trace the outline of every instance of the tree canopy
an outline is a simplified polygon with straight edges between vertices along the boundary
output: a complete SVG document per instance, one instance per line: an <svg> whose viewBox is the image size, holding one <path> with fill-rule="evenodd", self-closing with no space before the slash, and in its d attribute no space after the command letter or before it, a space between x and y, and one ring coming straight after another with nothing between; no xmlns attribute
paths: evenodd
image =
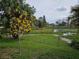
<svg viewBox="0 0 79 59"><path fill-rule="evenodd" d="M71 24L76 25L74 26L79 26L79 5L75 5L77 6L72 7L71 11L72 15L70 19L71 19Z"/></svg>

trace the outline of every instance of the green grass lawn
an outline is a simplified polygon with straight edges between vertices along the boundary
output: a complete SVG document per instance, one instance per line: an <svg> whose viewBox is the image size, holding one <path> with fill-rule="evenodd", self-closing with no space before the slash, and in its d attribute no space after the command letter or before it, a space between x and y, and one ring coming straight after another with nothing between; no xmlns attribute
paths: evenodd
<svg viewBox="0 0 79 59"><path fill-rule="evenodd" d="M79 59L79 51L74 49L69 46L64 42L60 40L56 39L58 38L56 37L52 34L28 34L26 35L25 35L21 38L23 39L19 39L21 40L20 43L21 46L20 47L21 47L20 52L19 52L19 44L18 40L2 40L1 38L0 43L0 56L4 56L7 57L8 55L9 58L18 59ZM6 52L9 52L9 54L5 56ZM20 54L18 53L20 53L21 51L21 57Z"/></svg>
<svg viewBox="0 0 79 59"><path fill-rule="evenodd" d="M30 32L32 34L52 34L53 32L53 28L39 28L41 29L36 29L35 31L35 29Z"/></svg>

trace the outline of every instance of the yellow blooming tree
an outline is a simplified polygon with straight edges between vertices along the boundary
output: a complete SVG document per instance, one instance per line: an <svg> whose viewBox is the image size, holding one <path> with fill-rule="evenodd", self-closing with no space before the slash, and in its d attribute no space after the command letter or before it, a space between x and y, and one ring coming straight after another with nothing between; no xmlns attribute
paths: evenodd
<svg viewBox="0 0 79 59"><path fill-rule="evenodd" d="M23 0L1 0L0 3L0 9L4 11L4 12L3 16L7 18L6 22L5 20L5 24L4 27L6 31L8 28L8 31L12 38L16 39L16 37L17 39L19 35L22 34L30 32L31 30L32 23L33 19L33 15L35 11L33 10L35 10L33 6L33 8L31 7L27 4L22 3ZM21 1L21 2L20 3L20 1Z"/></svg>
<svg viewBox="0 0 79 59"><path fill-rule="evenodd" d="M11 16L13 16L10 20L10 34L11 34L13 38L19 38L17 37L21 34L30 32L31 30L32 21L31 20L32 16L31 15L29 19L28 16L29 15L26 11L22 10L20 13L19 12L19 9L15 10L17 11L17 14L19 13L20 14L18 15L15 16L15 14Z"/></svg>
<svg viewBox="0 0 79 59"><path fill-rule="evenodd" d="M32 21L30 19L29 21L28 14L26 11L22 11L24 12L20 15L18 16L20 17L12 17L11 21L10 22L10 32L13 37L15 37L21 34L27 33L31 31L31 29Z"/></svg>

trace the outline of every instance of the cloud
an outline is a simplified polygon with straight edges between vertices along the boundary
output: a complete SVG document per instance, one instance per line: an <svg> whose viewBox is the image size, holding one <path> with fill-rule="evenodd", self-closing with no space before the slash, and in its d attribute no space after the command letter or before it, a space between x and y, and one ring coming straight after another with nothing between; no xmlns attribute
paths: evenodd
<svg viewBox="0 0 79 59"><path fill-rule="evenodd" d="M65 11L66 11L68 10L64 7L61 7L56 9L58 11L62 11L60 12Z"/></svg>

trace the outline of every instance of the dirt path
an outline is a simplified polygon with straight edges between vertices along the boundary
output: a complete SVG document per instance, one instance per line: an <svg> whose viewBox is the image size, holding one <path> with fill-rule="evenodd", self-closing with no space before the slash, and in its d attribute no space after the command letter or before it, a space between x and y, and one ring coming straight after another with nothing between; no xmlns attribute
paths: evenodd
<svg viewBox="0 0 79 59"><path fill-rule="evenodd" d="M69 44L72 43L72 40L62 37L58 36L60 35L55 34L54 36L59 37L59 39L60 39Z"/></svg>
<svg viewBox="0 0 79 59"><path fill-rule="evenodd" d="M66 43L70 43L68 44L72 43L72 41L66 38L61 37L60 39L66 42Z"/></svg>
<svg viewBox="0 0 79 59"><path fill-rule="evenodd" d="M14 48L1 48L0 51L0 59L13 59L11 55L15 52L16 52L16 49Z"/></svg>

